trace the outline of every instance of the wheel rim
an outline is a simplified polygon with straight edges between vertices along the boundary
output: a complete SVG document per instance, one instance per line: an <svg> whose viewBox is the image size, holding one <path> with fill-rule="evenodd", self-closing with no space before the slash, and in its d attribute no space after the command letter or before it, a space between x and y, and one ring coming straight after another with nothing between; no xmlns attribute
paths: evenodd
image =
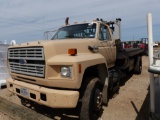
<svg viewBox="0 0 160 120"><path fill-rule="evenodd" d="M142 70L142 62L140 62L140 73Z"/></svg>
<svg viewBox="0 0 160 120"><path fill-rule="evenodd" d="M140 73L142 70L142 66L140 66Z"/></svg>
<svg viewBox="0 0 160 120"><path fill-rule="evenodd" d="M95 95L94 99L95 97L94 105L94 110L97 111L101 109L103 100L102 98L102 94L99 89L97 89Z"/></svg>

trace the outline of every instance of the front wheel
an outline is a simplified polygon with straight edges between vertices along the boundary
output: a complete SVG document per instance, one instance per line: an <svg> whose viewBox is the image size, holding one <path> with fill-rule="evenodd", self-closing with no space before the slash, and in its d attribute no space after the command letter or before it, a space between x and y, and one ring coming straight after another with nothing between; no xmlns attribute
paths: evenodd
<svg viewBox="0 0 160 120"><path fill-rule="evenodd" d="M100 88L100 83L98 78L93 78L95 79L91 79L87 86L83 96L82 99L82 103L80 115L80 120L97 120L99 116L99 112L101 111L102 107L102 91L101 93L99 86Z"/></svg>

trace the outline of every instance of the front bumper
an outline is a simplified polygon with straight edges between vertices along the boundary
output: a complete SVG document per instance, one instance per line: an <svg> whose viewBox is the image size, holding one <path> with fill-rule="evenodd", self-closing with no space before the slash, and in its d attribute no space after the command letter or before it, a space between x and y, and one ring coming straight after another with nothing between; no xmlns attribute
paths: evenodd
<svg viewBox="0 0 160 120"><path fill-rule="evenodd" d="M59 90L43 87L36 85L15 80L10 79L12 78L7 78L7 86L8 90L18 95L18 96L22 96L22 97L35 102L39 104L41 104L49 107L56 108L75 108L77 104L79 96L79 92L77 91L63 90ZM28 90L29 94L28 96L25 96L21 94L20 89L23 88L24 88Z"/></svg>

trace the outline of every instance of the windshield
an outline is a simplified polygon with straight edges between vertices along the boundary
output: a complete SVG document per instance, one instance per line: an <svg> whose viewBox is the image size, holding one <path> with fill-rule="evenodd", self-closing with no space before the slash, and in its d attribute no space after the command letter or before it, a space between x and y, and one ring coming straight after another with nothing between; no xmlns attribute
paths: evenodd
<svg viewBox="0 0 160 120"><path fill-rule="evenodd" d="M52 40L57 39L61 39L76 38L93 38L95 37L96 29L96 25L95 23L91 24L90 23L86 23L84 24L80 24L69 26L64 27L59 29L51 39Z"/></svg>

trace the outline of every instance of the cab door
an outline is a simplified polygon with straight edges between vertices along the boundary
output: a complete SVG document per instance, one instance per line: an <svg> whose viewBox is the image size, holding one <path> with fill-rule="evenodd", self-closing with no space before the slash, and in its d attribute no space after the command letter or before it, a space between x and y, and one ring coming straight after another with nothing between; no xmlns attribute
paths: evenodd
<svg viewBox="0 0 160 120"><path fill-rule="evenodd" d="M111 32L108 26L104 24L100 24L99 27L99 34L98 38L99 36L98 46L100 54L102 54L104 56L109 67L111 67L115 65L116 55L116 50L115 41L112 39Z"/></svg>

